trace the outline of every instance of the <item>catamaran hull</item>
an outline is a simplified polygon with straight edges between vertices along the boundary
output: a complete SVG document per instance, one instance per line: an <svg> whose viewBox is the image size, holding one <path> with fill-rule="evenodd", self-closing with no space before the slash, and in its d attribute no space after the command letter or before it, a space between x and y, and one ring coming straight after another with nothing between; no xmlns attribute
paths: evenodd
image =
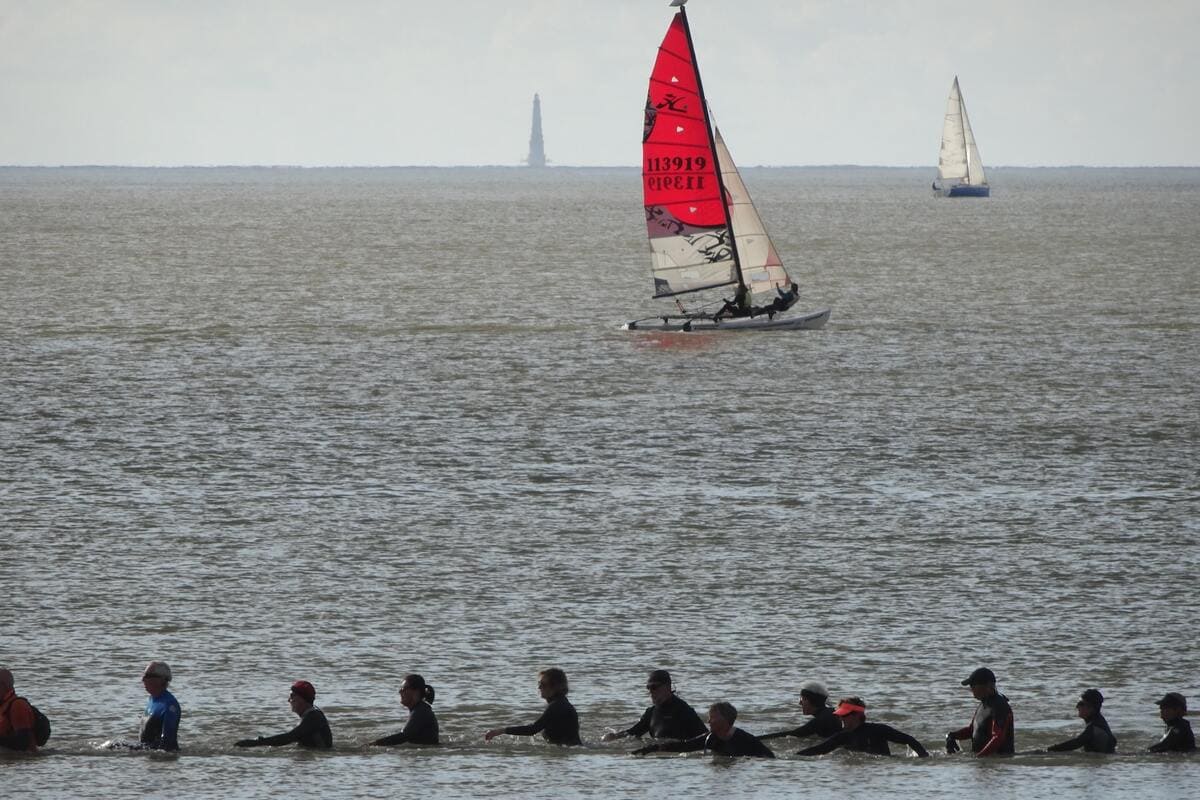
<svg viewBox="0 0 1200 800"><path fill-rule="evenodd" d="M947 189L936 189L935 194L939 196L948 197L990 197L990 187L985 185L973 185L961 184Z"/></svg>
<svg viewBox="0 0 1200 800"><path fill-rule="evenodd" d="M765 331L802 330L815 330L823 328L832 313L829 308L797 315L777 316L774 320L764 317L726 319L714 324L710 319L699 318L691 320L652 320L628 322L622 326L622 330L665 332L677 331L688 332Z"/></svg>

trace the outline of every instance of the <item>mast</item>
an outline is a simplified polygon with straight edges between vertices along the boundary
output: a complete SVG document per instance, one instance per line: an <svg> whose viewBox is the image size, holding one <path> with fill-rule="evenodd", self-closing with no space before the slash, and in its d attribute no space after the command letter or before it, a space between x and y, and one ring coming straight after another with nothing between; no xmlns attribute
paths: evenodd
<svg viewBox="0 0 1200 800"><path fill-rule="evenodd" d="M685 6L686 0L678 3L694 71L709 143L710 151L715 156L717 152L715 139L705 92L703 87ZM726 223L729 235L739 290L747 290L743 277L730 210L726 201L727 195L720 168L715 171Z"/></svg>

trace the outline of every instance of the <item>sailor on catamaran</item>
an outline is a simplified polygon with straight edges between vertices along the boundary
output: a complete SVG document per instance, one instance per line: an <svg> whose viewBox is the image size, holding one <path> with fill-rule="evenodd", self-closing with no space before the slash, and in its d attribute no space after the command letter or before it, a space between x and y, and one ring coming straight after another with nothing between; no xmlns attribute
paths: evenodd
<svg viewBox="0 0 1200 800"><path fill-rule="evenodd" d="M786 310L796 303L798 296L798 285L793 281L787 291L779 287L775 287L778 295L769 305L758 307L753 307L750 312L751 317L766 313L771 320L775 314Z"/></svg>

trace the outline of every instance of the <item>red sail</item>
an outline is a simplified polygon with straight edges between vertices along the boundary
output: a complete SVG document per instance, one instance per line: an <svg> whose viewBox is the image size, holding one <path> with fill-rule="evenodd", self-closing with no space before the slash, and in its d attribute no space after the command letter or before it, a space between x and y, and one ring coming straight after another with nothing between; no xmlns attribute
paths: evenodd
<svg viewBox="0 0 1200 800"><path fill-rule="evenodd" d="M659 235L726 227L727 221L718 179L718 165L712 146L698 85L697 72L681 13L677 12L663 40L650 78L644 125L643 158L644 200L652 238L657 227Z"/></svg>

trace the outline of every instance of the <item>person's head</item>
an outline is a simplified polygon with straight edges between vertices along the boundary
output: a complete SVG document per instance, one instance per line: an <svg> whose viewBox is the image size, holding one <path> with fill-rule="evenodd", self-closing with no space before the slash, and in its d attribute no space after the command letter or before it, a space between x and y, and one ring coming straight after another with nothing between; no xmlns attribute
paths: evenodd
<svg viewBox="0 0 1200 800"><path fill-rule="evenodd" d="M316 691L314 685L307 681L303 680L297 680L291 685L289 697L289 705L295 714L302 715L315 703Z"/></svg>
<svg viewBox="0 0 1200 800"><path fill-rule="evenodd" d="M411 709L424 700L429 703L434 702L435 692L433 687L427 684L422 676L418 674L407 674L403 680L399 690L400 702L407 708Z"/></svg>
<svg viewBox="0 0 1200 800"><path fill-rule="evenodd" d="M731 735L737 716L737 710L731 703L721 701L713 704L708 709L708 727L712 733L722 739L727 738Z"/></svg>
<svg viewBox="0 0 1200 800"><path fill-rule="evenodd" d="M961 682L961 686L969 686L972 694L977 699L983 699L996 693L996 678L994 674L989 668L983 667L974 670L966 679Z"/></svg>
<svg viewBox="0 0 1200 800"><path fill-rule="evenodd" d="M864 701L859 696L848 696L840 699L837 707L833 713L839 718L844 729L853 730L865 721L866 709Z"/></svg>
<svg viewBox="0 0 1200 800"><path fill-rule="evenodd" d="M800 686L800 702L803 713L810 716L815 714L827 704L828 691L824 684L817 681L808 681Z"/></svg>
<svg viewBox="0 0 1200 800"><path fill-rule="evenodd" d="M652 703L656 705L663 703L670 699L673 691L671 677L668 671L663 669L657 669L650 672L646 684L646 689L649 694Z"/></svg>
<svg viewBox="0 0 1200 800"><path fill-rule="evenodd" d="M14 687L14 679L11 671L6 668L0 668L0 696L5 694Z"/></svg>
<svg viewBox="0 0 1200 800"><path fill-rule="evenodd" d="M1161 699L1156 702L1160 710L1160 718L1164 721L1168 722L1180 718L1187 713L1186 699L1182 694L1175 692L1169 692Z"/></svg>
<svg viewBox="0 0 1200 800"><path fill-rule="evenodd" d="M1097 689L1088 689L1081 693L1080 698L1076 705L1077 715L1083 719L1089 719L1099 713L1104 700L1102 693Z"/></svg>
<svg viewBox="0 0 1200 800"><path fill-rule="evenodd" d="M564 695L568 693L569 689L567 676L563 670L555 667L546 669L539 672L538 688L542 698L548 700L559 695Z"/></svg>
<svg viewBox="0 0 1200 800"><path fill-rule="evenodd" d="M143 669L142 682L145 689L152 697L156 697L166 690L172 676L171 670L167 662L157 661L152 661Z"/></svg>

